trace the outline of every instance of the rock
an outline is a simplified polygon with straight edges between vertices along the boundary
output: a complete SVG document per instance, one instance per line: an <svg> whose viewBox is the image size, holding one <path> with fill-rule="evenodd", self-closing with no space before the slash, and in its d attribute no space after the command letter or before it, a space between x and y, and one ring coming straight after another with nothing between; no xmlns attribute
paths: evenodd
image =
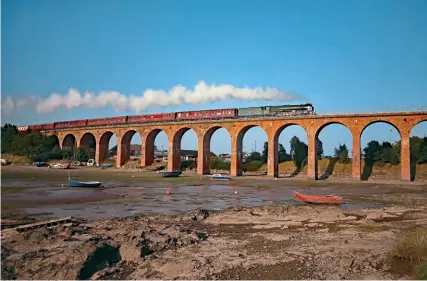
<svg viewBox="0 0 427 281"><path fill-rule="evenodd" d="M140 248L137 245L129 243L125 243L121 245L120 250L120 254L123 260L128 261L133 261L138 260L141 256Z"/></svg>
<svg viewBox="0 0 427 281"><path fill-rule="evenodd" d="M199 221L204 220L209 217L209 213L207 210L198 208L200 209L191 210L183 216L183 220L192 220Z"/></svg>

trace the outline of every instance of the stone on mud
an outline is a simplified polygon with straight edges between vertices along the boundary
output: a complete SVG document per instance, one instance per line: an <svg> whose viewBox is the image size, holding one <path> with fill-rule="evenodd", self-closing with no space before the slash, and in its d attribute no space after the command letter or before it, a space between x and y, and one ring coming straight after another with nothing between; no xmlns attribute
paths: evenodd
<svg viewBox="0 0 427 281"><path fill-rule="evenodd" d="M209 217L209 213L207 210L198 208L199 209L192 210L186 213L183 217L183 221L189 220L200 221L204 220Z"/></svg>

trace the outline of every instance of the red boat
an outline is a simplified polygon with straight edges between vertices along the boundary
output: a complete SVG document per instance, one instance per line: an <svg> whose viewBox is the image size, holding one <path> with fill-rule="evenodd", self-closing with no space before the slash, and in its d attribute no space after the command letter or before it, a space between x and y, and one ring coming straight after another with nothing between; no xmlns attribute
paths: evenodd
<svg viewBox="0 0 427 281"><path fill-rule="evenodd" d="M343 201L342 197L336 196L331 196L329 195L325 196L307 195L299 193L295 191L294 192L294 196L299 200L308 203L327 204L341 204Z"/></svg>

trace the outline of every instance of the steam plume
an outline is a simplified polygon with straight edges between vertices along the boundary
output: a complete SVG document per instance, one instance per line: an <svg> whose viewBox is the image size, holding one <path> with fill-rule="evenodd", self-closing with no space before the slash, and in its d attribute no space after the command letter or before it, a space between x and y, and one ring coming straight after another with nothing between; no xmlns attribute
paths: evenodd
<svg viewBox="0 0 427 281"><path fill-rule="evenodd" d="M85 108L102 108L110 106L117 111L122 110L131 110L140 113L150 107L157 106L176 106L186 104L198 104L230 99L245 100L263 100L286 101L294 101L303 99L300 95L294 93L282 91L276 88L265 87L265 89L260 87L251 88L247 87L239 88L229 84L215 85L217 84L207 85L204 81L200 81L192 90L180 85L175 86L168 91L160 90L148 89L141 95L125 95L116 91L103 91L97 94L90 92L85 92L81 93L77 90L72 88L64 95L53 93L46 98L36 97L30 97L14 102L10 97L6 97L2 103L2 110L6 115L17 110L21 107L31 104L35 106L36 111L40 114L51 113L61 108L70 109L82 107Z"/></svg>

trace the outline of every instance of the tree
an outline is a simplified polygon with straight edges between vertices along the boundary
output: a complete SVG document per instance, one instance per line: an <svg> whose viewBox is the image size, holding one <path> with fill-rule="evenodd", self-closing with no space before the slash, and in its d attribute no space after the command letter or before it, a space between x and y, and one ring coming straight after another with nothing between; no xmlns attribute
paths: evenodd
<svg viewBox="0 0 427 281"><path fill-rule="evenodd" d="M262 157L260 153L258 152L252 152L247 159L247 162L254 161L262 161Z"/></svg>
<svg viewBox="0 0 427 281"><path fill-rule="evenodd" d="M419 153L419 158L417 159L417 163L421 164L423 163L427 163L427 137L424 137L422 140L421 144L420 142Z"/></svg>
<svg viewBox="0 0 427 281"><path fill-rule="evenodd" d="M5 125L1 127L1 152L4 153L11 152L11 148L12 142L14 138L17 134L17 127L14 125L13 125L6 123Z"/></svg>
<svg viewBox="0 0 427 281"><path fill-rule="evenodd" d="M303 142L298 142L296 145L294 153L293 160L295 164L295 166L300 167L301 167L306 163L308 154L308 146Z"/></svg>
<svg viewBox="0 0 427 281"><path fill-rule="evenodd" d="M294 136L290 141L290 154L292 159L294 159L295 151L297 146L300 141L298 137L296 136Z"/></svg>
<svg viewBox="0 0 427 281"><path fill-rule="evenodd" d="M263 163L267 163L268 157L268 142L265 142L264 145L262 155L262 159Z"/></svg>
<svg viewBox="0 0 427 281"><path fill-rule="evenodd" d="M63 155L62 156L62 152L58 145L56 145L48 154L48 158L51 159L62 159Z"/></svg>
<svg viewBox="0 0 427 281"><path fill-rule="evenodd" d="M263 162L258 160L256 160L248 162L243 165L243 170L246 171L255 171L259 170L259 169L263 164Z"/></svg>
<svg viewBox="0 0 427 281"><path fill-rule="evenodd" d="M341 144L336 148L334 150L334 158L338 159L338 162L343 163L348 163L350 162L349 155L349 151L346 145L346 144L341 145Z"/></svg>
<svg viewBox="0 0 427 281"><path fill-rule="evenodd" d="M287 154L285 149L283 145L279 143L278 148L278 159L279 157L278 162L280 163L290 160L290 155Z"/></svg>
<svg viewBox="0 0 427 281"><path fill-rule="evenodd" d="M74 154L73 156L74 160L82 162L84 162L88 161L89 158L87 149L83 147L79 147L74 150Z"/></svg>
<svg viewBox="0 0 427 281"><path fill-rule="evenodd" d="M371 140L363 150L364 154L365 162L369 164L373 164L375 161L375 155L380 149L380 145L378 141L374 141L374 139L372 142Z"/></svg>
<svg viewBox="0 0 427 281"><path fill-rule="evenodd" d="M317 139L316 137L316 150L317 158L318 160L322 159L323 155L323 144L318 137Z"/></svg>

